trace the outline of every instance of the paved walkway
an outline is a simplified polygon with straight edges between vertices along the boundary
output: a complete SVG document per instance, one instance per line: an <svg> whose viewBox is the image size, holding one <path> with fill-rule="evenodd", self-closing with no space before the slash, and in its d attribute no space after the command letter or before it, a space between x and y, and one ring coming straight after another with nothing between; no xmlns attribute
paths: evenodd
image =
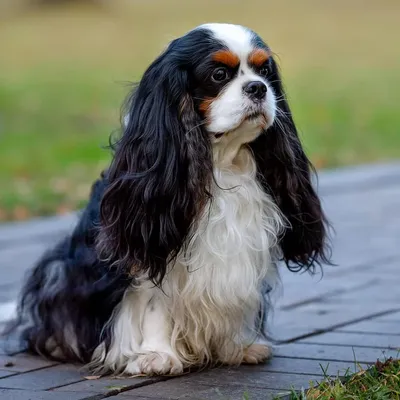
<svg viewBox="0 0 400 400"><path fill-rule="evenodd" d="M327 213L335 227L334 260L338 266L324 268L324 277L294 274L282 268L282 293L278 300L272 321L272 334L283 343L275 347L275 356L269 363L257 367L222 368L194 373L174 378L87 379L78 366L57 364L23 354L8 356L0 354L0 400L95 399L111 398L116 400L141 399L250 399L269 399L292 388L307 387L310 380L320 380L327 370L329 375L344 374L348 368L354 372L354 359L364 365L389 356L397 356L400 340L400 163L388 165L376 165L320 173L319 186ZM0 226L0 324L12 314L15 304L15 298L23 275L45 248L73 225L75 216L56 218Z"/></svg>

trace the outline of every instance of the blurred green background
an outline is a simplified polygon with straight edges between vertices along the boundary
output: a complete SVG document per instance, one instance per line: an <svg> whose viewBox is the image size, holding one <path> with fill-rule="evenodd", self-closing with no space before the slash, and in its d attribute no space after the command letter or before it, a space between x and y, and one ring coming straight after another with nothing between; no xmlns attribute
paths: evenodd
<svg viewBox="0 0 400 400"><path fill-rule="evenodd" d="M317 168L330 168L343 165L390 160L400 156L400 57L399 0L334 0L261 0L247 1L225 0L204 1L150 0L69 1L55 0L1 0L0 9L0 220L26 219L33 216L64 213L82 206L85 202L92 182L109 161L109 152L102 147L108 143L108 135L119 126L120 107L129 89L128 82L138 80L146 67L171 39L204 22L228 22L246 25L258 32L278 55L292 108L306 150Z"/></svg>

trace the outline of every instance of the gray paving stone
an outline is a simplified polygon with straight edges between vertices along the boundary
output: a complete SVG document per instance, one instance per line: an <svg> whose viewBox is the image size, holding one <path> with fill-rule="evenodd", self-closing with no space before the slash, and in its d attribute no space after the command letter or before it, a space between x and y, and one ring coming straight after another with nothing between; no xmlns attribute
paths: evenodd
<svg viewBox="0 0 400 400"><path fill-rule="evenodd" d="M388 348L400 348L400 336L391 335L391 336L367 334L368 333L354 333L332 332L328 332L323 334L311 337L297 343L306 343L329 344L351 346L365 346L385 349Z"/></svg>
<svg viewBox="0 0 400 400"><path fill-rule="evenodd" d="M58 233L61 234L73 228L77 219L77 213L72 213L67 215L50 217L36 218L29 221L19 222L4 223L0 225L0 248L10 247L10 244L19 245L23 239L24 243L30 240L34 242L34 240L43 242L47 237L47 240L54 240L54 236Z"/></svg>
<svg viewBox="0 0 400 400"><path fill-rule="evenodd" d="M40 243L26 244L22 247L10 248L2 249L0 255L0 263L1 283L5 285L10 284L14 285L22 282L28 269L31 268L34 264L48 248L48 243Z"/></svg>
<svg viewBox="0 0 400 400"><path fill-rule="evenodd" d="M150 398L181 399L179 398L194 399L218 399L225 400L229 394L232 398L239 398L246 393L250 395L263 393L269 395L286 392L286 389L281 390L277 389L266 388L266 382L261 383L255 380L245 382L240 374L236 374L235 379L233 377L220 377L219 380L214 379L207 382L197 380L197 376L180 378L176 378L165 382L161 382L124 392L119 395L121 398L137 398L134 396L141 396ZM304 375L299 378L295 375L290 375L286 378L295 384L308 384L307 377Z"/></svg>
<svg viewBox="0 0 400 400"><path fill-rule="evenodd" d="M312 285L313 289L311 293L296 296L296 291L292 291L291 296L283 296L279 309L283 311L288 311L305 307L311 304L321 304L333 302L336 299L348 293L353 293L358 294L362 293L370 287L372 287L376 279L370 276L368 279L361 279L357 282L346 280L339 285L332 285L332 282L324 281L319 281L316 279L310 280L305 284L308 286ZM283 290L287 290L286 285ZM327 279L328 281L330 277L329 275Z"/></svg>
<svg viewBox="0 0 400 400"><path fill-rule="evenodd" d="M323 299L328 299L341 296L345 302L345 295L358 297L360 304L371 303L376 299L382 301L387 309L389 300L394 304L398 304L398 297L396 297L396 274L397 266L392 265L395 263L400 264L400 255L396 255L398 260L381 262L380 258L385 257L383 251L374 250L375 254L371 262L370 255L365 256L371 264L361 263L358 255L352 267L342 264L338 267L324 267L324 276L319 272L315 275L290 273L282 266L280 269L282 284L282 295L278 297L277 307L283 309L298 308L313 302L317 304ZM381 285L386 288L393 288L393 290L386 290L376 291L377 285ZM395 272L386 272L385 268L380 268L386 265ZM348 252L348 254L344 256L347 263L351 257ZM363 273L363 267L368 267L368 273ZM358 254L358 250L350 250L353 254ZM347 280L347 272L349 272L349 277ZM298 287L302 288L301 292ZM361 295L365 292L365 296Z"/></svg>
<svg viewBox="0 0 400 400"><path fill-rule="evenodd" d="M277 396L282 395L290 393L286 391L279 391L268 389L250 388L244 391L242 389L233 387L225 387L218 390L211 388L198 392L194 398L192 395L183 396L178 399L205 400L242 400L246 399L253 400L271 400L276 399Z"/></svg>
<svg viewBox="0 0 400 400"><path fill-rule="evenodd" d="M343 361L352 362L355 360L361 363L372 363L379 359L383 359L386 357L397 357L399 353L395 350L370 348L353 347L333 345L312 344L298 343L291 343L275 349L274 352L277 356L284 356L294 358L300 358L322 360Z"/></svg>
<svg viewBox="0 0 400 400"><path fill-rule="evenodd" d="M285 390L291 387L299 388L308 385L309 380L316 380L321 378L321 375L284 373L267 371L268 370L258 369L256 365L246 368L224 368L211 370L202 372L195 375L182 378L182 382L186 381L190 384L192 382L197 382L211 386L216 387L227 385L238 385L242 387L255 387L272 389L277 390Z"/></svg>
<svg viewBox="0 0 400 400"><path fill-rule="evenodd" d="M377 321L390 322L395 322L399 323L399 327L400 325L400 311L396 312L398 313L395 313L388 315L377 318Z"/></svg>
<svg viewBox="0 0 400 400"><path fill-rule="evenodd" d="M129 391L131 392L126 392L130 394L129 395L125 395L119 394L110 398L113 400L125 400L129 399L140 400L154 400L154 398L152 398L141 396L133 395L134 391ZM163 398L159 398L159 400L168 400L167 398L161 397Z"/></svg>
<svg viewBox="0 0 400 400"><path fill-rule="evenodd" d="M324 194L329 194L336 195L343 192L346 189L351 191L360 190L360 188L369 188L379 186L387 186L391 184L396 184L399 182L400 172L400 163L395 161L394 162L383 164L379 164L359 165L340 168L327 170L318 171L318 178L319 185Z"/></svg>
<svg viewBox="0 0 400 400"><path fill-rule="evenodd" d="M82 392L88 391L86 392L106 393L108 394L113 393L117 393L128 388L132 388L140 386L147 383L158 382L160 378L153 377L149 378L142 377L132 378L108 378L104 377L99 379L93 380L86 380L68 385L59 387L56 389L54 389L54 392L73 392L77 391Z"/></svg>
<svg viewBox="0 0 400 400"><path fill-rule="evenodd" d="M249 388L244 391L240 388L232 387L224 387L219 389L209 388L209 389L198 392L195 396L191 395L187 395L179 398L180 399L203 400L242 400L246 399L253 400L274 400L277 396L282 395L290 393L286 391L282 391L267 389Z"/></svg>
<svg viewBox="0 0 400 400"><path fill-rule="evenodd" d="M314 291L313 295L308 297L299 298L293 295L291 297L287 296L281 304L279 308L282 311L289 311L295 309L301 308L310 304L320 304L336 302L344 295L348 293L354 293L359 294L363 292L374 284L375 280L371 277L363 282L358 282L346 281L336 287L332 287L332 285L328 288L319 282L313 282L316 287L319 283L319 293ZM331 278L331 272L328 277Z"/></svg>
<svg viewBox="0 0 400 400"><path fill-rule="evenodd" d="M4 370L0 369L0 379L8 376L16 374L17 373L9 370ZM1 387L1 383L0 385Z"/></svg>
<svg viewBox="0 0 400 400"><path fill-rule="evenodd" d="M39 369L57 364L56 362L43 359L39 357L26 354L18 354L13 356L8 356L0 355L0 369L5 369L17 372L25 372Z"/></svg>
<svg viewBox="0 0 400 400"><path fill-rule="evenodd" d="M376 321L375 319L371 319L353 324L351 324L343 328L337 330L338 332L363 333L368 333L380 335L400 335L400 322L384 321Z"/></svg>
<svg viewBox="0 0 400 400"><path fill-rule="evenodd" d="M394 287L393 280L396 278L388 279L382 279L376 282L379 288L385 288L385 291L380 291L379 293L375 293L372 287L366 289L360 292L358 298L355 293L348 292L343 295L340 300L341 304L346 304L346 303L354 309L353 304L360 303L360 308L368 309L373 310L379 308L386 308L390 306L394 307L395 306L399 307L400 305L399 299L400 295L396 293L397 289ZM390 283L388 282L390 279ZM399 323L400 326L400 320Z"/></svg>
<svg viewBox="0 0 400 400"><path fill-rule="evenodd" d="M322 378L318 375L297 374L275 373L267 371L258 370L255 366L253 369L230 369L226 368L216 369L190 374L185 376L136 389L135 392L138 395L153 397L161 396L166 397L177 397L201 390L202 385L217 388L229 386L238 386L243 389L250 388L262 388L278 390L286 390L292 386L296 388L307 386L309 381Z"/></svg>
<svg viewBox="0 0 400 400"><path fill-rule="evenodd" d="M1 338L0 341L0 355L4 356L6 355L20 353L22 349L21 350L21 345L19 341L14 338L10 336L9 338Z"/></svg>
<svg viewBox="0 0 400 400"><path fill-rule="evenodd" d="M282 391L278 391L267 389L252 388L245 391L239 388L224 387L219 389L210 388L196 392L195 394L184 395L179 397L156 397L160 400L182 399L199 400L244 400L244 395L246 395L249 400L274 400L278 396L286 394L290 392ZM111 398L114 400L126 400L130 399L135 400L154 400L154 397L148 397L138 396L132 391Z"/></svg>
<svg viewBox="0 0 400 400"><path fill-rule="evenodd" d="M16 299L18 297L18 293L20 288L20 281L13 283L0 284L0 304L3 303ZM2 319L0 314L0 320ZM0 324L0 328L1 330L1 326ZM1 256L1 251L0 254Z"/></svg>
<svg viewBox="0 0 400 400"><path fill-rule="evenodd" d="M346 308L339 305L322 304L320 305L310 306L306 309L280 313L276 311L276 316L271 322L271 327L287 327L291 329L310 331L320 328L335 327L340 328L342 327L337 325L348 325L366 320L371 319L391 311L387 306L381 305L376 305L370 308L364 307L360 304L350 305ZM297 335L298 332L291 332Z"/></svg>
<svg viewBox="0 0 400 400"><path fill-rule="evenodd" d="M379 278L385 278L389 276L389 278L398 272L400 261L400 255L393 255L389 256L383 255L378 255L379 261L370 260L369 262L359 264L345 269L343 268L334 268L329 271L329 279L343 279L343 275L349 278L351 278L357 281L364 278L369 280L372 276L377 278L377 263L379 266L379 270L380 274ZM396 281L391 283L395 285Z"/></svg>
<svg viewBox="0 0 400 400"><path fill-rule="evenodd" d="M316 321L310 321L311 325L318 326L320 323L320 327L333 325L347 321L374 318L378 315L382 315L393 312L394 307L400 307L398 303L368 303L368 307L363 301L362 291L359 297L359 301L350 303L341 299L339 295L336 300L334 297L328 299L323 299L319 302L311 303L305 305L298 308L293 312L288 311L276 312L272 321L277 324L281 324L289 322L296 323L307 316L312 317ZM369 294L365 293L366 297ZM300 326L305 325L300 323Z"/></svg>
<svg viewBox="0 0 400 400"><path fill-rule="evenodd" d="M193 395L202 390L208 389L209 387L197 382L195 379L192 383L182 382L182 378L179 377L168 381L156 383L131 390L122 393L117 396L125 399L134 396L139 396L151 398L156 398L175 399L189 394Z"/></svg>
<svg viewBox="0 0 400 400"><path fill-rule="evenodd" d="M307 311L303 310L298 310L288 311L281 313L269 323L269 330L271 335L275 340L280 341L296 340L298 338L304 339L304 335L309 335L318 334L323 330L330 330L337 329L353 325L354 323L374 318L378 315L388 312L387 308L377 307L373 307L372 310L363 308L361 304L353 307L344 307L324 305L313 309L310 307ZM371 310L375 313L370 314Z"/></svg>
<svg viewBox="0 0 400 400"><path fill-rule="evenodd" d="M257 370L262 371L278 372L298 374L319 375L323 376L326 374L335 375L339 374L344 375L348 372L356 372L359 370L357 366L353 361L349 362L342 362L322 360L314 360L290 358L275 356L266 363L255 366ZM240 370L253 369L255 368L251 366L241 366ZM367 367L369 365L364 363L363 367Z"/></svg>
<svg viewBox="0 0 400 400"><path fill-rule="evenodd" d="M324 209L329 212L330 218L334 217L336 222L350 222L355 221L359 223L362 222L366 225L371 225L377 222L382 221L382 217L392 214L395 219L399 216L398 208L396 208L396 199L400 192L400 186L397 182L397 185L389 185L386 187L372 188L365 190L357 191L339 192L334 196L322 197ZM385 223L391 224L392 220L388 218Z"/></svg>
<svg viewBox="0 0 400 400"><path fill-rule="evenodd" d="M93 398L93 394L85 392L83 393L58 393L56 394L52 392L44 391L17 390L8 389L4 389L0 388L0 399L3 400L60 400L81 400Z"/></svg>
<svg viewBox="0 0 400 400"><path fill-rule="evenodd" d="M84 375L80 372L76 366L68 364L63 365L58 365L46 368L1 379L1 388L20 389L35 391L38 390L46 390L80 381L84 379Z"/></svg>

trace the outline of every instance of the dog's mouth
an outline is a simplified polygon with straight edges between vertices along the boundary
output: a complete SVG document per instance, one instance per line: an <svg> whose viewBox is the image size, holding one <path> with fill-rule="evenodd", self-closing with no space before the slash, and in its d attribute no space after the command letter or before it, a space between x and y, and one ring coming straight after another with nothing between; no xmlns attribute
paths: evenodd
<svg viewBox="0 0 400 400"><path fill-rule="evenodd" d="M245 122L248 122L261 123L261 125L266 125L268 120L268 118L264 111L252 111L245 115L238 126L239 126ZM213 135L215 139L218 139L225 135L227 135L232 131L233 131L238 128L237 127L227 132L217 132Z"/></svg>

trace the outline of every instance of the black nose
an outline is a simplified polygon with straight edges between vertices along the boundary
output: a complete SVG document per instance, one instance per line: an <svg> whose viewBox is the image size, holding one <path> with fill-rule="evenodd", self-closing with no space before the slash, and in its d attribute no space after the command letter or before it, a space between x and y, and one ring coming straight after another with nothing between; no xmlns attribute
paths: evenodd
<svg viewBox="0 0 400 400"><path fill-rule="evenodd" d="M257 100L262 100L266 97L267 87L263 82L259 81L251 81L243 86L243 91L251 98Z"/></svg>

